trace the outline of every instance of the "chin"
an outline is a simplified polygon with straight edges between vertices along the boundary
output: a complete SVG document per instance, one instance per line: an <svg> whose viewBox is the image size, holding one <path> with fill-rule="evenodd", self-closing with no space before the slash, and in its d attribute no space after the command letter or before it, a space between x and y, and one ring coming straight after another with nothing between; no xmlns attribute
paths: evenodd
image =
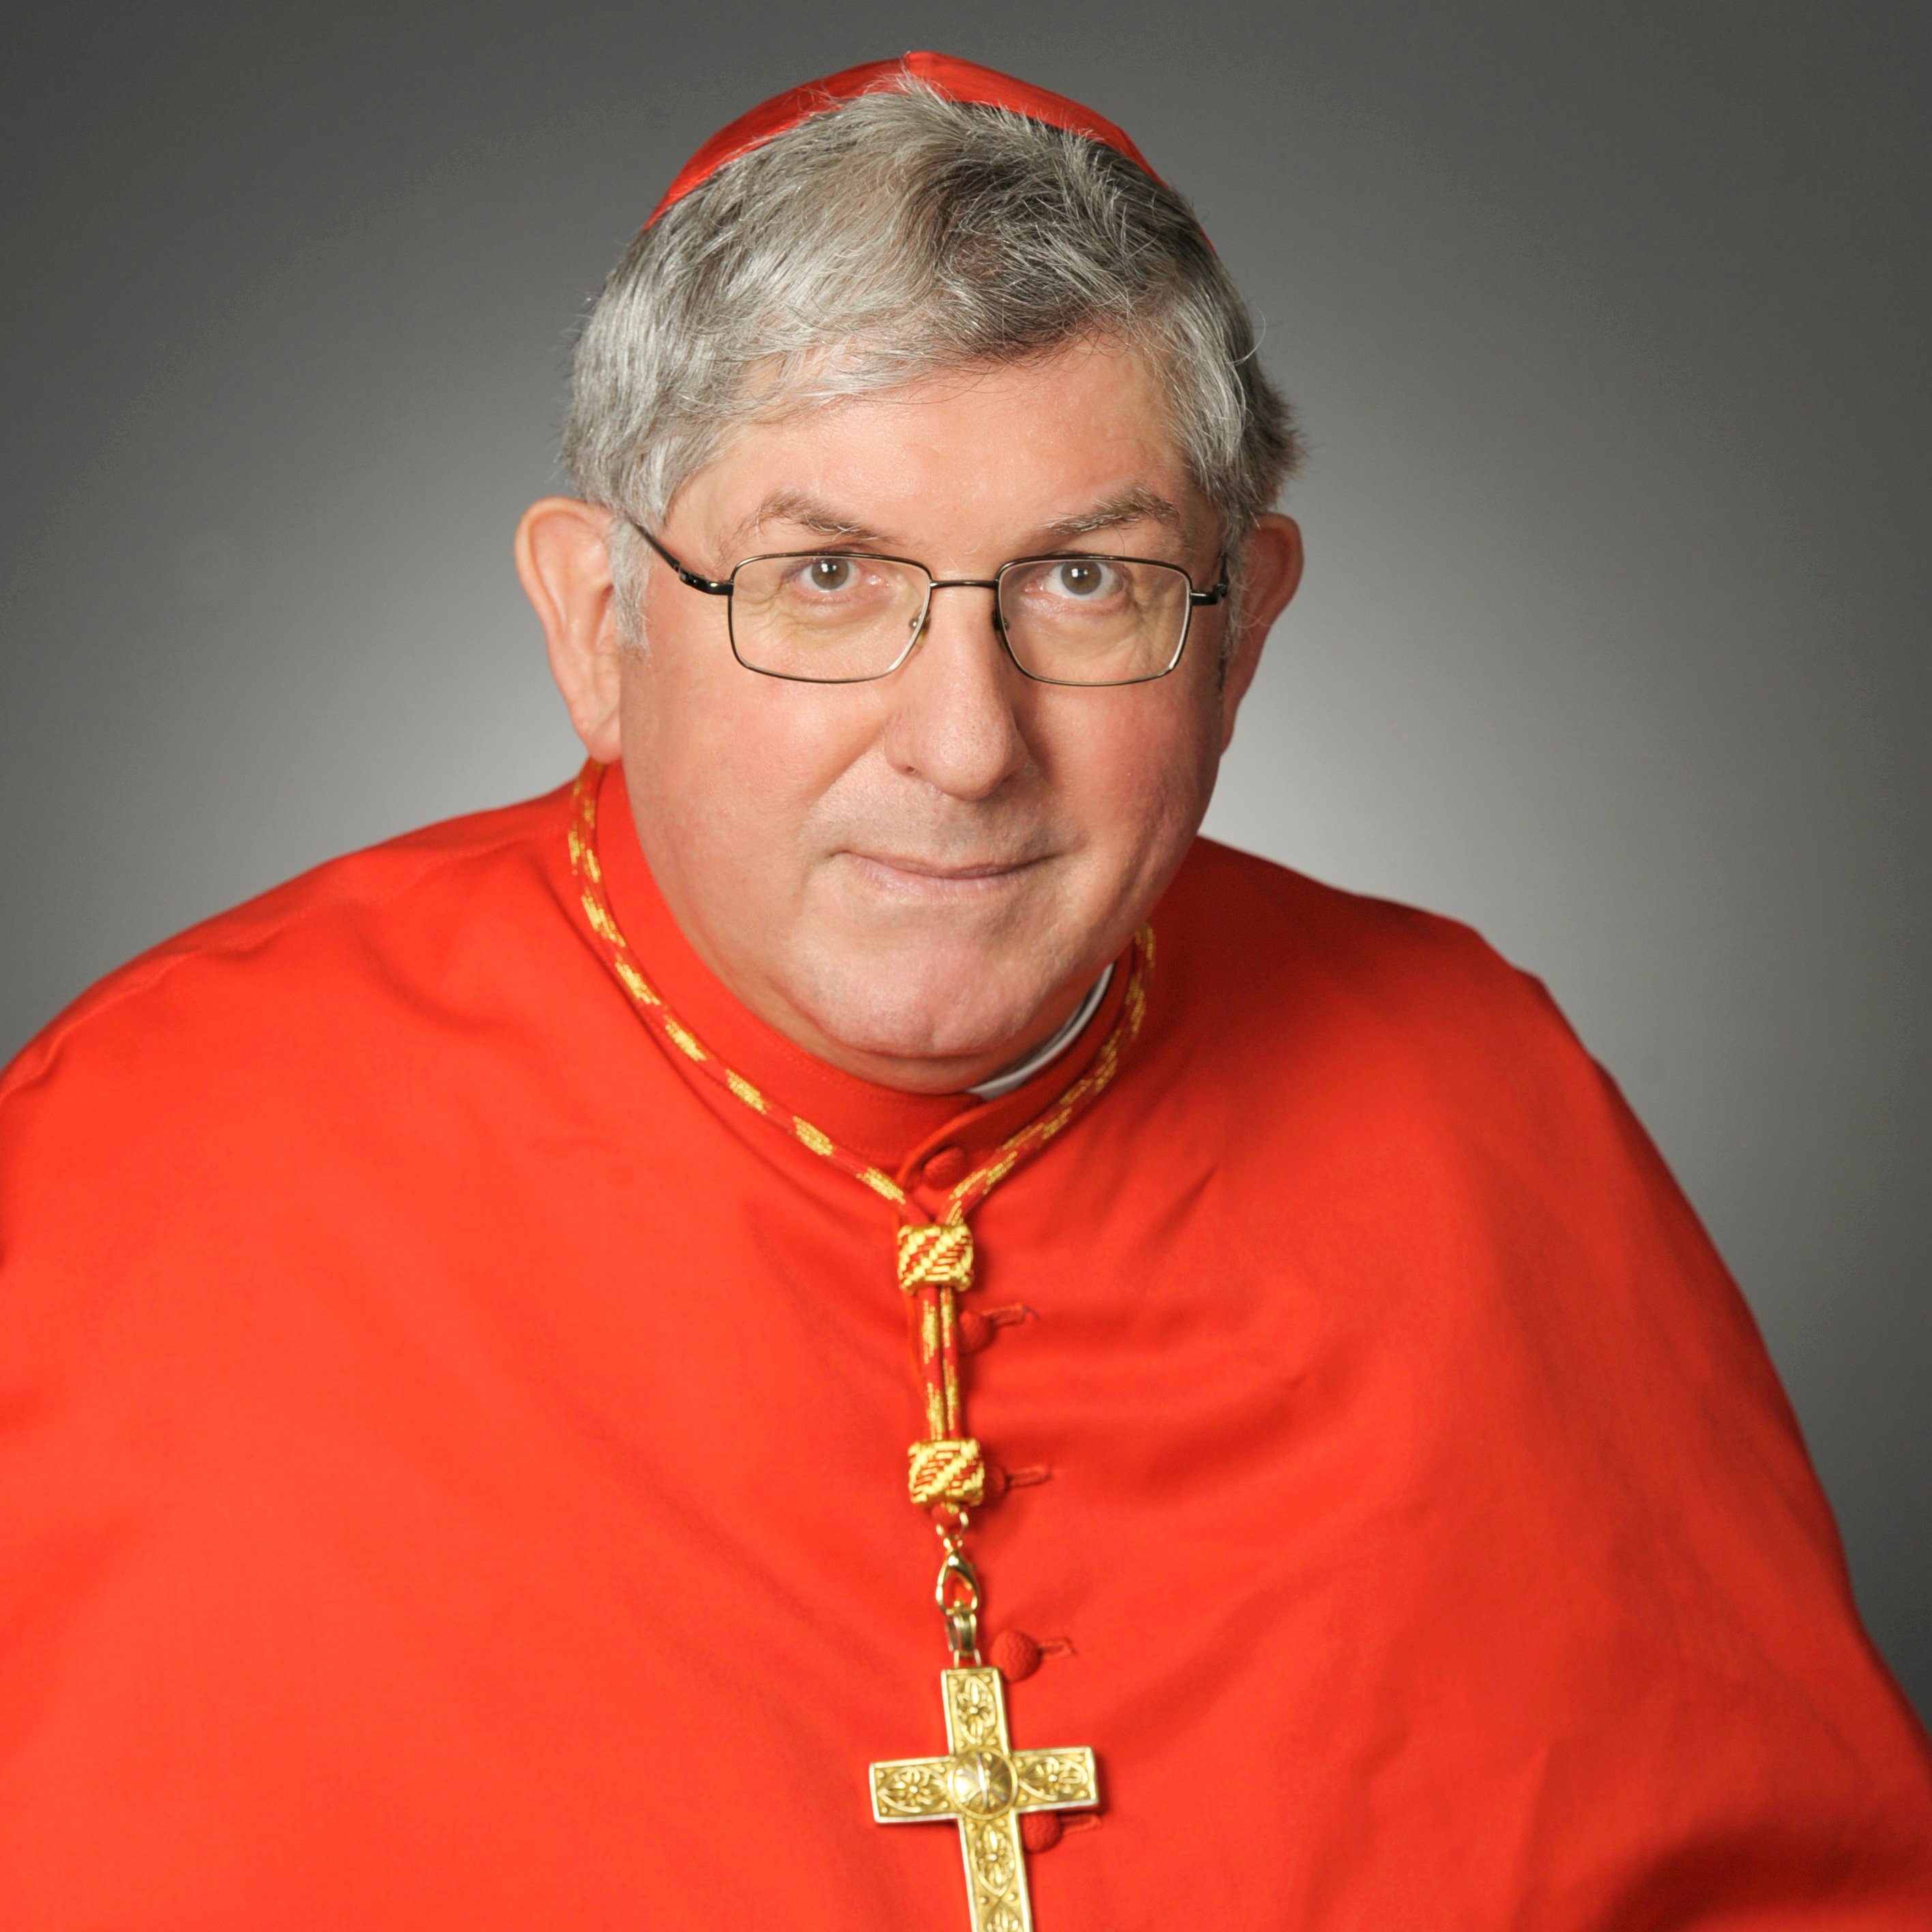
<svg viewBox="0 0 1932 1932"><path fill-rule="evenodd" d="M897 959L861 966L820 959L805 976L792 997L827 1036L855 1051L899 1059L965 1060L995 1054L1024 1032L1059 982L1052 972L1017 970L991 961L949 962L943 968L926 962Z"/></svg>

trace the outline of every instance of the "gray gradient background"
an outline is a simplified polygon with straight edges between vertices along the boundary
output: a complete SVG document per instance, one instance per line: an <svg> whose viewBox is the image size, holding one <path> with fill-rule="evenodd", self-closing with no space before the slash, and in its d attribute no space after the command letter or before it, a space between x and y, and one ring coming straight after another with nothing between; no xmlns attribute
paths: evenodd
<svg viewBox="0 0 1932 1932"><path fill-rule="evenodd" d="M550 787L577 761L507 554L518 509L548 486L573 317L680 162L714 128L780 86L860 59L932 44L1022 72L1116 117L1186 192L1268 324L1267 357L1302 410L1316 454L1289 501L1308 530L1310 571L1251 697L1209 829L1326 878L1456 914L1542 977L1636 1102L1744 1285L1840 1514L1868 1622L1922 1709L1932 1708L1932 1327L1926 1292L1928 782L1928 140L1932 36L1923 8L1678 5L868 6L352 4L297 20L255 7L82 7L9 27L0 106L5 169L0 710L0 1052L126 955L317 860L425 820Z"/></svg>

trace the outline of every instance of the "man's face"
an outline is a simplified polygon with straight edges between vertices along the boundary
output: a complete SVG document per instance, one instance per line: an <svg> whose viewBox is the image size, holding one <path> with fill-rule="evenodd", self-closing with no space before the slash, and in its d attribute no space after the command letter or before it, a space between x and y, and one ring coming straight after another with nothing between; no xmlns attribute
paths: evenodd
<svg viewBox="0 0 1932 1932"><path fill-rule="evenodd" d="M1056 1026L1158 898L1196 833L1259 638L1233 679L1223 679L1224 611L1200 609L1179 668L1159 682L1108 688L1053 687L1024 678L1000 646L988 590L939 592L918 647L890 676L856 686L810 686L748 672L732 656L724 601L694 592L654 560L643 596L644 648L622 652L617 684L623 772L644 854L679 924L712 969L760 1016L833 1064L904 1088L950 1091L999 1069ZM990 578L1010 558L1071 548L1169 560L1208 586L1220 565L1218 521L1189 481L1157 388L1137 357L1086 346L1030 365L969 373L746 429L677 496L660 535L688 568L722 578L744 556L805 549L867 549L920 560L939 577Z"/></svg>

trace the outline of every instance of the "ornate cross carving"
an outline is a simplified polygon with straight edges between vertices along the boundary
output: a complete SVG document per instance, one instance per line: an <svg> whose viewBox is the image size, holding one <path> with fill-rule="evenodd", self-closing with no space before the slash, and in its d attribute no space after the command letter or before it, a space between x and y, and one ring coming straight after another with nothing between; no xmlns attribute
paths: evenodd
<svg viewBox="0 0 1932 1932"><path fill-rule="evenodd" d="M1014 1751L1010 1744L1002 1681L996 1669L976 1666L948 1669L941 1672L950 1755L943 1757L877 1762L870 1767L874 1820L884 1823L952 1819L958 1823L974 1932L1033 1932L1019 1818L1024 1812L1092 1807L1098 1802L1096 1768L1091 1749Z"/></svg>

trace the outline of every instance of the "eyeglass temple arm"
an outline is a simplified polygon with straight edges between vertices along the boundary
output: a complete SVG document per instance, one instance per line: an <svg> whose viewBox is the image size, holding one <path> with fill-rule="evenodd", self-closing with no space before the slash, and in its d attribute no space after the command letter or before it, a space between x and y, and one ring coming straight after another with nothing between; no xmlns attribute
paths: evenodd
<svg viewBox="0 0 1932 1932"><path fill-rule="evenodd" d="M654 552L670 568L684 585L709 595L728 596L732 594L733 584L730 580L719 580L705 578L691 571L668 550L645 526L632 519L628 519Z"/></svg>
<svg viewBox="0 0 1932 1932"><path fill-rule="evenodd" d="M1219 580L1212 589L1204 591L1189 588L1189 603L1191 607L1196 608L1214 605L1224 601L1228 596L1230 587L1227 559L1225 553L1221 558Z"/></svg>

